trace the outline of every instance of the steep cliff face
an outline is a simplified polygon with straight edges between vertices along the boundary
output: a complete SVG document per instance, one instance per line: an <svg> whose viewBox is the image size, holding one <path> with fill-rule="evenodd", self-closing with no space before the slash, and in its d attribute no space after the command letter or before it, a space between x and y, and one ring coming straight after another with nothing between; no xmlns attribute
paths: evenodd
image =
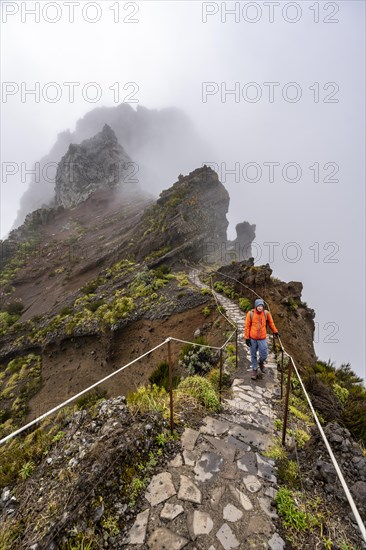
<svg viewBox="0 0 366 550"><path fill-rule="evenodd" d="M120 144L139 166L138 178L144 189L157 195L162 189L165 183L171 182L179 170L186 173L194 167L202 165L202 159L212 159L211 149L197 134L191 121L183 111L173 108L157 110L149 109L139 105L134 110L128 102L112 107L95 108L78 121L74 133L68 130L58 134L57 139L50 152L39 161L39 176L31 180L29 187L22 197L18 214L13 227L17 227L22 223L29 212L47 205L53 200L56 174L55 166L67 152L69 145L82 142L98 133L104 124L108 124L114 131Z"/></svg>
<svg viewBox="0 0 366 550"><path fill-rule="evenodd" d="M141 259L155 250L155 258L162 257L166 260L170 258L176 260L180 258L193 261L198 261L204 256L206 251L218 243L226 243L228 222L226 216L229 206L229 196L227 190L220 182L217 175L211 168L203 167L192 172L186 177L180 176L173 186L162 192L155 205L150 208L143 217L139 242L137 249L137 256Z"/></svg>
<svg viewBox="0 0 366 550"><path fill-rule="evenodd" d="M138 181L133 179L134 163L118 142L116 135L108 125L104 125L103 130L91 138L83 141L80 145L70 145L66 154L59 163L56 176L55 201L57 206L61 205L66 208L70 208L84 201L99 188L122 186L130 188Z"/></svg>

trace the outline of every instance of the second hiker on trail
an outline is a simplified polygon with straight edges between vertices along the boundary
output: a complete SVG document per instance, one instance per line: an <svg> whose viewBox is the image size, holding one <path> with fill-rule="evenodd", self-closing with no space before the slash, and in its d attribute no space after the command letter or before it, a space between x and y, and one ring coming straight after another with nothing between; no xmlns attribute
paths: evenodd
<svg viewBox="0 0 366 550"><path fill-rule="evenodd" d="M262 373L264 371L264 363L268 355L268 349L266 337L267 336L267 332L266 328L267 322L275 336L280 337L270 312L264 309L264 301L261 299L256 299L254 304L255 308L247 313L245 323L244 332L244 336L246 343L250 348L251 357L252 379L256 381L258 373L258 365L257 352L259 352L259 367Z"/></svg>

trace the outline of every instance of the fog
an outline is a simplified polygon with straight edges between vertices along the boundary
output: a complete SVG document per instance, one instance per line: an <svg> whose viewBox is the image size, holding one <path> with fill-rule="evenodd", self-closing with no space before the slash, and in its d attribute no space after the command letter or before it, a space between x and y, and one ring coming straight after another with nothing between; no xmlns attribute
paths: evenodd
<svg viewBox="0 0 366 550"><path fill-rule="evenodd" d="M32 176L24 173L52 149L60 132L75 129L78 120L95 107L116 107L121 101L151 109L175 107L187 114L198 137L192 155L192 143L173 152L163 149L170 170L166 173L159 158L154 192L172 185L167 176L208 164L215 168L231 196L229 238L235 238L235 224L244 220L256 224L256 264L270 263L276 278L303 282L303 300L316 310L316 351L320 359L334 361L337 366L348 361L359 375L365 376L365 72L365 2L154 2L74 2L74 23L69 2L50 2L46 12L42 11L44 3L38 3L39 15L28 13L37 2L1 2L1 59L2 92L1 115L1 237L5 236L15 221L21 198ZM70 93L70 83L74 81L74 98ZM36 94L25 93L40 86ZM93 102L94 91L101 96Z"/></svg>

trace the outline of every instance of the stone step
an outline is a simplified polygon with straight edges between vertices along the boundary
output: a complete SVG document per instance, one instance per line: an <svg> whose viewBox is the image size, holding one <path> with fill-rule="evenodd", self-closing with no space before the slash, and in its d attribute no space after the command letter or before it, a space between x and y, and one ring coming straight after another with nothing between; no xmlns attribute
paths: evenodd
<svg viewBox="0 0 366 550"><path fill-rule="evenodd" d="M284 550L285 543L276 531L276 512L272 505L277 486L276 471L274 463L262 454L271 443L274 415L271 404L276 391L276 363L273 355L270 351L266 365L266 373L260 381L250 381L250 369L240 378L233 379L231 396L223 400L223 409L218 415L205 417L199 429L186 428L181 437L181 450L169 464L165 471L154 475L145 493L146 508L138 515L125 542L127 548L140 548L179 550L185 547L194 550L230 550L236 548L259 548L275 550ZM227 298L215 292L218 302L227 306L227 314L243 331L244 313ZM200 288L206 287L198 279L198 270L192 270L189 275L191 282ZM246 356L251 357L244 343L243 335L239 334L238 343L247 351Z"/></svg>

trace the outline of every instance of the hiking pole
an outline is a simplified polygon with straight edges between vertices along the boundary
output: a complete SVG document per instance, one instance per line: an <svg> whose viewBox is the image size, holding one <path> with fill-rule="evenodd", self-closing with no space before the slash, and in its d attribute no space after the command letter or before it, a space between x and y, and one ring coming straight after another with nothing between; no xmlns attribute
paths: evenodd
<svg viewBox="0 0 366 550"><path fill-rule="evenodd" d="M283 447L285 445L286 433L288 416L288 412L289 398L291 382L292 364L291 360L290 362L289 360L288 370L288 374L286 391L285 402L284 419L283 428L282 439L282 443Z"/></svg>
<svg viewBox="0 0 366 550"><path fill-rule="evenodd" d="M169 382L170 404L170 429L173 434L174 427L173 410L173 392L172 373L172 369L171 348L171 340L169 337L168 342L168 354L169 376Z"/></svg>

